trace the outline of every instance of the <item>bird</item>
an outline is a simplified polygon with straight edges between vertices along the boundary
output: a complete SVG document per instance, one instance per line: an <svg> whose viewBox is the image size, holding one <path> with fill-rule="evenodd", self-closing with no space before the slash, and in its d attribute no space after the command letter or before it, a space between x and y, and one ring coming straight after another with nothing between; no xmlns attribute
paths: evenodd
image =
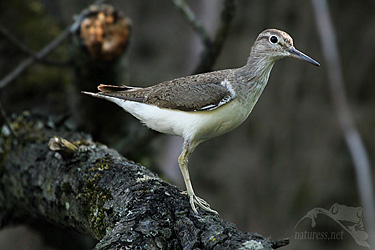
<svg viewBox="0 0 375 250"><path fill-rule="evenodd" d="M165 134L175 135L183 137L183 144L181 153L178 158L178 162L184 181L189 202L194 213L198 214L197 206L211 213L218 214L206 201L196 195L193 189L188 168L188 160L190 155L200 143L233 130L245 121L253 109L267 84L271 70L276 61L283 58L292 57L308 62L316 66L321 66L318 62L298 50L294 47L293 40L290 35L283 31L275 29L266 29L258 35L251 49L247 62L242 68L227 69L187 76L164 82L148 87L135 87L100 84L97 89L101 92L95 93L82 91L82 93L107 100L117 104L136 118L149 128Z"/></svg>

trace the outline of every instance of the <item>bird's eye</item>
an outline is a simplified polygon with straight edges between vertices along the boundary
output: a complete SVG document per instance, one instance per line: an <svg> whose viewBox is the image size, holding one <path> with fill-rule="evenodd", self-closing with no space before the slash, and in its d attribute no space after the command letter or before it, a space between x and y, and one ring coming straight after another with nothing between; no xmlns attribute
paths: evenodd
<svg viewBox="0 0 375 250"><path fill-rule="evenodd" d="M276 44L278 42L278 38L275 36L271 36L269 40L271 41L269 42Z"/></svg>

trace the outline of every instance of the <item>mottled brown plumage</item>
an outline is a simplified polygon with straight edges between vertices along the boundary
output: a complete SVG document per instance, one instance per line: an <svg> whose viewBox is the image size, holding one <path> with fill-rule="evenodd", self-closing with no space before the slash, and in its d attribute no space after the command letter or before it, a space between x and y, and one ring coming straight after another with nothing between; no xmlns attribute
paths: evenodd
<svg viewBox="0 0 375 250"><path fill-rule="evenodd" d="M157 107L162 108L174 109L184 111L190 111L213 110L231 100L233 97L226 87L221 84L228 76L232 69L213 72L206 74L188 76L160 83L151 87L143 88L134 88L126 86L100 85L98 89L102 91L102 95L110 96L126 100L135 101L157 106Z"/></svg>

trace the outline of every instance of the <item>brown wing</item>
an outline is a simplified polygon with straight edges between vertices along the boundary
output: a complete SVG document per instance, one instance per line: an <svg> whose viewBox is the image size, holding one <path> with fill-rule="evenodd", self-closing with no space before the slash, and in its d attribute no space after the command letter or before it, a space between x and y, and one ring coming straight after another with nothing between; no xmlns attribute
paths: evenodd
<svg viewBox="0 0 375 250"><path fill-rule="evenodd" d="M124 86L118 86L102 85L97 88L102 91L101 95L111 96L131 101L135 101L153 105L163 108L176 109L184 111L189 111L212 110L228 102L234 98L226 86L221 84L226 78L228 74L227 70L208 73L208 74L195 75L179 78L171 81L167 81L147 88L135 88Z"/></svg>
<svg viewBox="0 0 375 250"><path fill-rule="evenodd" d="M143 103L152 104L162 108L176 109L184 111L190 111L209 110L214 109L229 101L232 98L227 88L223 86L218 83L206 83L208 84L190 85L184 85L169 87L161 87L153 89L146 97Z"/></svg>

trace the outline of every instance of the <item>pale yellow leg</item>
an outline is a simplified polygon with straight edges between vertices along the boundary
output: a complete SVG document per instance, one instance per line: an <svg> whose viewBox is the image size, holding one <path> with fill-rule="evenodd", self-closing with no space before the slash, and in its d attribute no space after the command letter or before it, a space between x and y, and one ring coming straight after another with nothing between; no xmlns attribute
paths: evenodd
<svg viewBox="0 0 375 250"><path fill-rule="evenodd" d="M195 205L196 204L203 209L209 212L213 213L218 214L218 212L210 208L210 205L204 200L195 195L191 182L189 173L188 168L188 158L191 153L192 151L194 151L189 149L189 143L185 142L184 145L183 149L178 159L179 166L181 170L186 187L187 191L186 192L189 198L190 203L193 211L197 214L198 213L196 208Z"/></svg>

